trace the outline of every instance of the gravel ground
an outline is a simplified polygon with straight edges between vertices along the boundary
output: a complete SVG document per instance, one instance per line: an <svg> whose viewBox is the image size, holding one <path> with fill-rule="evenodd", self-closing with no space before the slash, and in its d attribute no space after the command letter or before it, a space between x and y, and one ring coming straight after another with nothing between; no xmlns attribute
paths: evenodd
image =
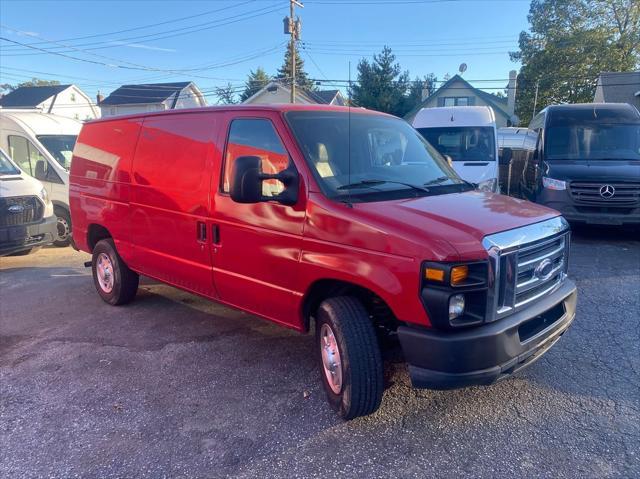
<svg viewBox="0 0 640 479"><path fill-rule="evenodd" d="M145 281L134 304L113 308L100 301L84 263L90 257L69 249L45 249L25 257L0 258L0 477L115 477L458 477L640 477L640 235L616 230L579 230L574 233L570 274L579 288L578 313L573 327L540 361L514 377L490 387L443 392L411 390L405 365L390 355L385 364L389 384L378 413L344 424L326 406L312 349L312 339L161 284Z"/></svg>

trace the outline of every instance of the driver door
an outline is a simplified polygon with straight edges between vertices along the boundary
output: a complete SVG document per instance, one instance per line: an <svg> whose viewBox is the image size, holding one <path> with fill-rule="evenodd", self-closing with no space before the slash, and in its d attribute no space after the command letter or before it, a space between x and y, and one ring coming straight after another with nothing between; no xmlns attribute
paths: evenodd
<svg viewBox="0 0 640 479"><path fill-rule="evenodd" d="M272 201L249 204L236 203L228 196L233 162L240 156L260 156L263 172L276 173L288 167L293 161L290 154L294 147L278 113L262 112L258 115L240 112L230 112L225 117L227 135L223 166L218 181L214 180L215 196L213 235L214 278L221 298L224 302L296 328L301 326L298 315L291 305L299 300L303 293L298 287L299 264L306 204L304 178L300 178L299 200L294 206L288 206ZM276 179L263 182L263 197L276 196L284 187Z"/></svg>

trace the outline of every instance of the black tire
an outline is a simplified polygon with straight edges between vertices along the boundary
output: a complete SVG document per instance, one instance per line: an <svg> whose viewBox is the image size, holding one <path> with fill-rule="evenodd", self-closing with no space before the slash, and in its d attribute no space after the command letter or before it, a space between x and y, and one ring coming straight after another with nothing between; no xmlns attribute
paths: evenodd
<svg viewBox="0 0 640 479"><path fill-rule="evenodd" d="M54 207L54 213L57 219L57 234L55 239L53 243L55 247L65 247L70 245L71 239L71 220L69 212L65 209L61 207Z"/></svg>
<svg viewBox="0 0 640 479"><path fill-rule="evenodd" d="M111 238L99 241L93 249L92 264L92 272L95 286L99 294L104 301L112 305L122 305L128 303L135 297L139 283L139 275L130 269L118 254ZM101 259L101 255L106 255L103 261L109 260L109 275L113 280L110 288L104 286L99 277L98 270L98 263Z"/></svg>
<svg viewBox="0 0 640 479"><path fill-rule="evenodd" d="M383 377L383 365L379 346L374 328L367 312L361 302L353 297L343 296L329 299L321 303L315 316L317 354L319 359L321 376L329 404L343 419L348 420L373 413L379 408L384 388ZM327 324L335 337L340 356L340 365L342 377L341 388L338 393L334 392L325 372L322 353L323 346L322 330L323 324Z"/></svg>

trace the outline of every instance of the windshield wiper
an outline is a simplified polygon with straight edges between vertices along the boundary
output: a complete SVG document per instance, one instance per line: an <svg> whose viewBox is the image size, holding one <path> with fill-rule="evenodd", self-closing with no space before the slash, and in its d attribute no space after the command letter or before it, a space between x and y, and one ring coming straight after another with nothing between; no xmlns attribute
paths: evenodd
<svg viewBox="0 0 640 479"><path fill-rule="evenodd" d="M431 192L428 188L421 186L415 185L408 183L398 181L377 179L366 179L360 181L344 185L337 187L337 190L344 190L357 188L364 187L372 187L376 185L386 184L384 183L402 185L415 190L423 192Z"/></svg>
<svg viewBox="0 0 640 479"><path fill-rule="evenodd" d="M437 185L445 181L451 179L447 176L442 176L431 180L424 183L423 182L423 186Z"/></svg>

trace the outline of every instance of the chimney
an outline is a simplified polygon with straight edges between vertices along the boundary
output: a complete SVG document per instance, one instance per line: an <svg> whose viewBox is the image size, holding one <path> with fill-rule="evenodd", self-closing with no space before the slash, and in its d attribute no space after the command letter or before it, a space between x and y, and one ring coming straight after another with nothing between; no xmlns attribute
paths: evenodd
<svg viewBox="0 0 640 479"><path fill-rule="evenodd" d="M98 105L100 105L104 99L104 97L99 90L96 96L97 104Z"/></svg>
<svg viewBox="0 0 640 479"><path fill-rule="evenodd" d="M428 85L425 85L422 90L421 95L421 101L423 101L427 99L429 97L430 93Z"/></svg>
<svg viewBox="0 0 640 479"><path fill-rule="evenodd" d="M514 115L515 111L516 88L517 84L517 71L513 70L509 72L509 77L507 97L507 111L510 115Z"/></svg>

